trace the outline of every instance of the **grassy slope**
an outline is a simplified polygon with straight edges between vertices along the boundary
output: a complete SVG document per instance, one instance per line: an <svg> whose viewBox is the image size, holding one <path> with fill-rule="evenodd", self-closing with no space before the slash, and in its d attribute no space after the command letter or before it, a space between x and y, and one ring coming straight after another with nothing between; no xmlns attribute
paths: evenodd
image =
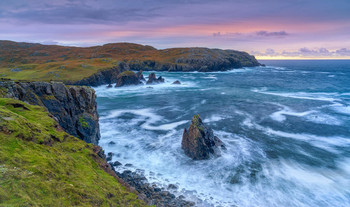
<svg viewBox="0 0 350 207"><path fill-rule="evenodd" d="M0 77L23 80L67 80L76 81L91 75L100 69L107 68L117 65L122 61L156 61L160 63L167 63L174 64L177 59L185 57L191 57L191 59L200 59L208 56L217 57L217 53L212 50L209 51L204 48L177 48L158 50L150 46L146 46L130 43L116 43L100 46L81 48L83 47L68 47L52 45L46 45L27 43L20 43L8 41L0 41ZM241 58L243 53L237 51L236 56Z"/></svg>
<svg viewBox="0 0 350 207"><path fill-rule="evenodd" d="M96 147L69 135L62 130L54 120L49 117L47 112L42 107L29 105L22 102L11 99L0 98L0 206L144 206L143 202L137 199L137 196L127 191L115 178L104 171L101 166L104 162L94 151Z"/></svg>

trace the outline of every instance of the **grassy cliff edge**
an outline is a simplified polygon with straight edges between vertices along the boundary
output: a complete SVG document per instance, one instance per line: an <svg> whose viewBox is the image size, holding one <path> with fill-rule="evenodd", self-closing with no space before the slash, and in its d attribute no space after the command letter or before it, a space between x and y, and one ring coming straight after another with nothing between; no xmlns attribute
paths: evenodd
<svg viewBox="0 0 350 207"><path fill-rule="evenodd" d="M43 107L30 105L23 102L11 99L0 98L0 206L145 206L145 203L137 198L137 195L130 192L118 182L118 180L104 169L106 162L98 155L99 147L87 143L64 132L54 119L52 119Z"/></svg>

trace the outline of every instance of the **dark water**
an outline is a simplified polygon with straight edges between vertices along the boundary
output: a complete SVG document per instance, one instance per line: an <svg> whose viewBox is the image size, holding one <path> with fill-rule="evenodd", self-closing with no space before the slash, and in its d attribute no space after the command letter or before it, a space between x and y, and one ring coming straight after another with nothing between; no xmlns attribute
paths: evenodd
<svg viewBox="0 0 350 207"><path fill-rule="evenodd" d="M176 183L179 187L178 194L183 194L189 199L197 199L198 206L350 206L350 61L292 61L260 61L268 66L223 72L203 73L156 73L166 78L166 83L147 88L147 85L106 90L105 86L96 88L97 93L102 137L100 144L107 152L113 152L118 155L113 158L123 163L133 163L132 169L142 169L148 179L161 185ZM183 129L189 126L191 118L198 113L205 122L213 128L215 133L226 145L228 150L219 157L204 161L193 161L185 156L181 148L181 140ZM171 85L174 80L180 80L183 85ZM115 146L107 145L111 141L115 141Z"/></svg>

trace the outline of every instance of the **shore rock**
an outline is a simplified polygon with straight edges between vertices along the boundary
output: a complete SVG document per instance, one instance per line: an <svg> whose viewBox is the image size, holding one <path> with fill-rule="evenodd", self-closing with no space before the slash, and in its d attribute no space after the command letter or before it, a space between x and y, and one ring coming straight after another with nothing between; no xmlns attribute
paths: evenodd
<svg viewBox="0 0 350 207"><path fill-rule="evenodd" d="M48 111L58 122L63 129L68 133L89 143L97 144L100 137L99 126L99 118L97 110L96 96L94 90L88 87L80 86L68 86L58 82L16 82L8 80L0 81L0 97L17 99L33 105L37 105L45 107Z"/></svg>
<svg viewBox="0 0 350 207"><path fill-rule="evenodd" d="M115 87L118 87L130 85L137 85L142 83L137 76L133 71L125 71L118 75L117 82Z"/></svg>
<svg viewBox="0 0 350 207"><path fill-rule="evenodd" d="M161 76L157 78L156 79L156 74L154 73L150 73L147 81L147 85L148 84L163 83L164 82L164 78L161 77L163 76Z"/></svg>
<svg viewBox="0 0 350 207"><path fill-rule="evenodd" d="M192 122L188 130L185 127L182 139L182 148L187 156L195 160L200 160L209 159L211 155L220 155L220 149L226 149L224 144L218 137L214 136L213 131L210 127L204 125L199 115L195 115L192 120Z"/></svg>
<svg viewBox="0 0 350 207"><path fill-rule="evenodd" d="M116 173L121 179L129 185L135 188L135 189L147 199L143 199L150 205L154 205L158 207L188 207L196 205L194 202L186 201L183 196L176 197L176 196L168 191L163 190L156 185L152 184L148 182L147 178L137 171L133 172L129 170L125 170L125 171L121 173L117 172Z"/></svg>

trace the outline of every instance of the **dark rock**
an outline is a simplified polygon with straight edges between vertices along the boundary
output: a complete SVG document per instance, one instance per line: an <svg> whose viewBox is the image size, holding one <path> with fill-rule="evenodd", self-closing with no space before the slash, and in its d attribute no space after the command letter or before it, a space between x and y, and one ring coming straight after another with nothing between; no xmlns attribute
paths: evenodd
<svg viewBox="0 0 350 207"><path fill-rule="evenodd" d="M142 83L137 77L135 73L132 71L124 71L124 72L118 75L117 82L115 87L118 87L130 85L137 85Z"/></svg>
<svg viewBox="0 0 350 207"><path fill-rule="evenodd" d="M161 77L161 76L158 78L156 78L156 74L154 73L150 73L147 81L147 85L148 84L163 83L164 82L164 78Z"/></svg>
<svg viewBox="0 0 350 207"><path fill-rule="evenodd" d="M132 167L133 165L129 163L125 164L125 167Z"/></svg>
<svg viewBox="0 0 350 207"><path fill-rule="evenodd" d="M112 88L113 87L112 84L108 84L107 88Z"/></svg>
<svg viewBox="0 0 350 207"><path fill-rule="evenodd" d="M172 83L173 84L180 85L182 83L178 80L177 80Z"/></svg>
<svg viewBox="0 0 350 207"><path fill-rule="evenodd" d="M212 129L205 125L203 123L199 115L195 115L192 120L192 122L188 130L184 129L182 140L182 148L187 156L191 157L192 159L197 160L209 159L211 154L214 155L220 155L220 149L226 149L223 143L218 137L214 136Z"/></svg>
<svg viewBox="0 0 350 207"><path fill-rule="evenodd" d="M13 98L34 105L44 106L66 132L89 143L97 144L100 137L99 126L99 118L97 110L96 96L94 90L88 87L76 86L68 86L58 82L24 82L4 81L0 81L0 88L4 88L3 98Z"/></svg>
<svg viewBox="0 0 350 207"><path fill-rule="evenodd" d="M107 144L110 145L114 145L117 144L113 141L111 141Z"/></svg>
<svg viewBox="0 0 350 207"><path fill-rule="evenodd" d="M114 161L116 162L111 163L112 166L117 167L122 165L123 164L118 161Z"/></svg>
<svg viewBox="0 0 350 207"><path fill-rule="evenodd" d="M143 71L141 69L140 71L136 73L137 78L140 80L145 81L145 79L143 75Z"/></svg>
<svg viewBox="0 0 350 207"><path fill-rule="evenodd" d="M114 154L111 152L110 151L107 155L106 161L109 161L107 162L111 161Z"/></svg>
<svg viewBox="0 0 350 207"><path fill-rule="evenodd" d="M131 170L127 170L122 173L120 173L116 172L118 176L119 177L128 184L136 189L140 194L145 195L143 196L147 199L143 199L147 202L148 205L154 205L158 207L168 207L172 206L177 207L182 207L186 206L190 207L195 205L195 203L188 201L184 200L185 197L181 196L177 197L173 194L167 191L164 191L155 184L149 184L145 176L138 174L140 173L129 171Z"/></svg>
<svg viewBox="0 0 350 207"><path fill-rule="evenodd" d="M175 190L178 189L178 186L177 186L173 184L169 184L168 186L168 190L169 189Z"/></svg>

